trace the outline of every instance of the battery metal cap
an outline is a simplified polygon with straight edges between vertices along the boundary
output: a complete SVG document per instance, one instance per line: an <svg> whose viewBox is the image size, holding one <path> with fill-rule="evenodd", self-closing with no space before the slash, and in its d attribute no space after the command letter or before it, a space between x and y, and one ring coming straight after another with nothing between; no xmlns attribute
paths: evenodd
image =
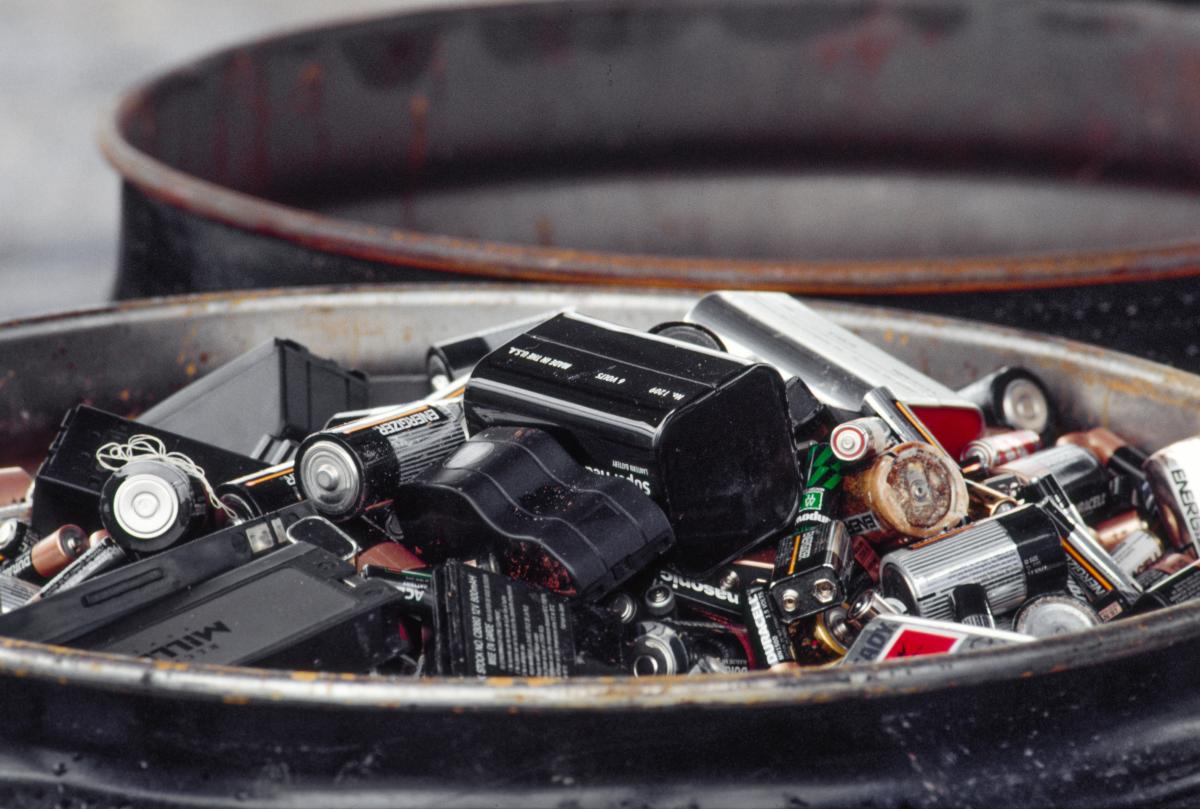
<svg viewBox="0 0 1200 809"><path fill-rule="evenodd" d="M1013 631L1041 638L1065 634L1086 629L1099 624L1100 620L1095 611L1087 604L1075 598L1065 595L1045 595L1028 600L1015 614L1013 622Z"/></svg>
<svg viewBox="0 0 1200 809"><path fill-rule="evenodd" d="M633 644L633 649L630 657L632 674L637 677L680 674L688 670L688 655L686 645L678 633L668 625L657 622L643 622L636 625L639 634Z"/></svg>
<svg viewBox="0 0 1200 809"><path fill-rule="evenodd" d="M101 521L112 537L127 551L154 552L171 546L188 534L200 517L207 513L207 503L197 483L187 473L172 465L153 460L130 462L113 474L104 485L101 497Z"/></svg>
<svg viewBox="0 0 1200 809"><path fill-rule="evenodd" d="M1048 400L1043 390L1029 378L1017 377L1008 381L1000 395L1001 410L1006 423L1015 428L1026 429L1041 433L1045 431L1050 419L1050 408Z"/></svg>
<svg viewBox="0 0 1200 809"><path fill-rule="evenodd" d="M320 512L334 516L340 516L351 512L360 494L361 475L353 456L344 448L330 440L318 440L305 449L297 464L297 476L302 493Z"/></svg>

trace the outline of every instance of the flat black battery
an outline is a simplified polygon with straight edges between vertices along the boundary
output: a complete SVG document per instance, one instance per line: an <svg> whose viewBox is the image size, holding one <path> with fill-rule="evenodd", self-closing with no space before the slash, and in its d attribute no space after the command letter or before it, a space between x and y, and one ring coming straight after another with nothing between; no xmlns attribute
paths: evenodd
<svg viewBox="0 0 1200 809"><path fill-rule="evenodd" d="M530 330L484 358L475 368L464 395L469 429L473 432L492 426L534 426L550 431L582 463L596 473L630 479L663 508L674 527L677 541L675 565L688 574L704 575L748 549L786 530L796 513L800 482L792 447L791 426L783 377L774 368L684 343L605 324L574 314L562 314Z"/></svg>
<svg viewBox="0 0 1200 809"><path fill-rule="evenodd" d="M101 528L100 511L101 490L113 471L100 466L95 451L108 442L125 443L135 434L149 435L162 441L166 451L183 453L203 469L212 483L234 478L263 469L267 464L255 459L81 404L69 411L63 419L60 429L35 477L31 524L35 532L43 536L68 523L77 524L89 532Z"/></svg>
<svg viewBox="0 0 1200 809"><path fill-rule="evenodd" d="M356 577L354 567L317 546L299 541L154 604L137 613L73 642L79 648L169 661L352 672L364 671L392 657L395 648L387 641L392 627L387 610L401 595L384 583Z"/></svg>
<svg viewBox="0 0 1200 809"><path fill-rule="evenodd" d="M453 560L433 570L433 652L429 659L434 674L461 676L566 676L578 674L617 673L622 653L623 628L617 616L589 605L574 605L556 594Z"/></svg>

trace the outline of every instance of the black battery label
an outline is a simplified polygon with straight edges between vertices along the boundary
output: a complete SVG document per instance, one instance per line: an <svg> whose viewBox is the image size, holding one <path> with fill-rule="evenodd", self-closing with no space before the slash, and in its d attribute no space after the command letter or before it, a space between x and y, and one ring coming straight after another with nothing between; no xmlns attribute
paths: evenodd
<svg viewBox="0 0 1200 809"><path fill-rule="evenodd" d="M765 588L757 586L746 589L746 604L747 630L756 661L762 667L771 667L780 663L795 661L795 655L790 645L787 633L774 614L770 596Z"/></svg>
<svg viewBox="0 0 1200 809"><path fill-rule="evenodd" d="M572 622L566 601L548 592L528 587L508 579L471 568L459 567L459 606L462 629L464 674L476 676L510 675L533 676L565 676L570 674L570 665L575 656Z"/></svg>

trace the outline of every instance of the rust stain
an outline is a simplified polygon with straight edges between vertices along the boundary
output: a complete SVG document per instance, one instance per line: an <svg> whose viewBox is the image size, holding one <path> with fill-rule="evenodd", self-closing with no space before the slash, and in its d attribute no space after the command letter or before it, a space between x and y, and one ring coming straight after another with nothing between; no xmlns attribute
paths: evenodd
<svg viewBox="0 0 1200 809"><path fill-rule="evenodd" d="M420 92L411 96L409 100L409 114L411 125L411 131L406 152L406 163L410 172L418 174L424 166L428 156L428 116L430 104L428 98Z"/></svg>

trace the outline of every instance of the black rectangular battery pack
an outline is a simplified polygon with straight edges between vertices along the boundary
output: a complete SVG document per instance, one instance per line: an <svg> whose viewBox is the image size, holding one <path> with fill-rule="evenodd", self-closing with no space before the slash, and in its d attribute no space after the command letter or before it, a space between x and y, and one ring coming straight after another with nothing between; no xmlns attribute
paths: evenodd
<svg viewBox="0 0 1200 809"><path fill-rule="evenodd" d="M784 381L776 369L666 338L630 330L567 313L539 325L488 355L476 365L463 397L471 433L493 426L529 426L549 431L576 459L594 473L630 479L661 506L674 528L677 544L673 563L685 573L702 575L787 528L796 512L800 486L793 448Z"/></svg>
<svg viewBox="0 0 1200 809"><path fill-rule="evenodd" d="M244 453L274 464L290 458L299 440L320 429L333 413L367 407L369 401L367 375L344 368L332 360L319 358L295 341L276 338L243 354L194 381L141 414L139 421L235 452Z"/></svg>
<svg viewBox="0 0 1200 809"><path fill-rule="evenodd" d="M303 542L288 546L161 601L125 619L75 641L72 645L86 649L170 661L353 672L364 671L392 656L392 647L387 641L387 608L401 596L386 584L356 577L354 567L320 548Z"/></svg>
<svg viewBox="0 0 1200 809"><path fill-rule="evenodd" d="M125 443L135 434L148 434L161 440L167 452L182 452L206 471L207 477L214 485L267 467L262 461L156 427L134 421L85 405L80 405L67 412L44 461L36 473L31 522L36 533L45 535L68 523L77 524L89 532L100 528L100 496L103 485L112 472L100 466L95 457L97 449L109 442Z"/></svg>
<svg viewBox="0 0 1200 809"><path fill-rule="evenodd" d="M616 672L622 652L620 621L589 605L573 605L557 594L455 561L434 568L432 586L434 644L429 662L435 674L458 676L564 676L583 674L608 674Z"/></svg>

